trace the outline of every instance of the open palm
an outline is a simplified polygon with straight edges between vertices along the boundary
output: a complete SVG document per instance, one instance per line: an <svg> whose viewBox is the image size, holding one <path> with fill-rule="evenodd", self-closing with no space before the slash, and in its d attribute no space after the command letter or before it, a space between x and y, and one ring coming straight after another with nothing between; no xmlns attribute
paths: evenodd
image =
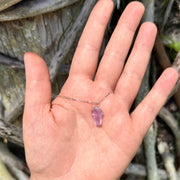
<svg viewBox="0 0 180 180"><path fill-rule="evenodd" d="M144 136L173 87L177 79L178 75L174 69L170 68L165 71L147 96L131 114L128 113L137 93L147 65L154 42L156 34L156 27L150 22L142 24L132 50L125 67L123 66L128 53L137 27L144 12L144 8L142 4L138 2L134 2L129 4L122 15L112 36L107 46L99 66L96 73L98 57L105 29L111 14L113 8L113 4L111 0L99 0L92 12L79 42L72 64L69 76L58 97L51 103L51 87L48 69L45 63L38 55L31 53L26 53L25 57L26 75L26 94L23 126L26 155L27 160L31 173L31 179L41 180L68 179L76 179L109 180L118 178L123 172L128 165L135 154ZM97 102L109 93L110 93L99 105L103 112L103 125L97 128L91 115L93 105L82 101L90 101ZM79 102L64 98L62 96L79 99L82 100Z"/></svg>

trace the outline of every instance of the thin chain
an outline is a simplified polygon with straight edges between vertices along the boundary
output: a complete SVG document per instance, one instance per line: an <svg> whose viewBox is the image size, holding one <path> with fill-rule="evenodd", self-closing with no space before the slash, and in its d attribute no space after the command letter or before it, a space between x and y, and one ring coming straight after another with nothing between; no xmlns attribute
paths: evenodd
<svg viewBox="0 0 180 180"><path fill-rule="evenodd" d="M73 98L65 96L59 95L59 97L60 97L71 100L75 101L80 102L91 104L96 105L100 104L105 98L111 94L111 92L108 93L102 98L98 101L97 102L91 101L82 100L75 98Z"/></svg>

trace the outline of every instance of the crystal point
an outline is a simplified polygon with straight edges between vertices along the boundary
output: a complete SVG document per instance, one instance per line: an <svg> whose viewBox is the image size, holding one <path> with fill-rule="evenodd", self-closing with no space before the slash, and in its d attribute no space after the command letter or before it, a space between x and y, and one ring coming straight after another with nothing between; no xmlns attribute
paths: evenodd
<svg viewBox="0 0 180 180"><path fill-rule="evenodd" d="M91 112L91 114L94 120L96 126L101 126L102 124L103 111L97 106L94 106Z"/></svg>

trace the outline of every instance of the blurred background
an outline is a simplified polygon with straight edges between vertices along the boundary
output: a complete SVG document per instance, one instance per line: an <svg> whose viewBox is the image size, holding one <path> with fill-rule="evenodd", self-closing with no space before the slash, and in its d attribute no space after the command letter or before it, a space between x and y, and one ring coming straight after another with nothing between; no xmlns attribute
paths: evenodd
<svg viewBox="0 0 180 180"><path fill-rule="evenodd" d="M24 105L25 79L25 74L23 58L25 52L30 51L39 54L46 62L49 68L53 88L52 100L56 97L60 91L68 75L72 58L79 38L90 13L97 0L0 0L0 180L24 180L29 179L30 174L25 161L22 133L22 117ZM158 180L163 179L176 180L180 179L180 80L164 106L160 111L137 153L133 160L123 175L120 179L125 180ZM164 69L170 66L177 68L180 75L180 54L178 54L180 47L180 0L142 0L141 2L145 5L146 9L144 16L141 23L148 21L154 22L158 28L158 33L149 65L141 86L140 90L132 107L133 110L149 91ZM99 59L100 60L105 48L121 14L130 0L113 0L115 5L111 19L106 29Z"/></svg>

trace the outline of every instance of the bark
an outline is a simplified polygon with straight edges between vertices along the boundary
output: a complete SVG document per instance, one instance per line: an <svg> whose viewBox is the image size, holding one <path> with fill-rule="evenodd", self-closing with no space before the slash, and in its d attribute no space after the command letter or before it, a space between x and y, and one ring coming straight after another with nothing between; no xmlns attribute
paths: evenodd
<svg viewBox="0 0 180 180"><path fill-rule="evenodd" d="M23 0L1 0L0 5L0 11L1 11L8 8L9 7Z"/></svg>
<svg viewBox="0 0 180 180"><path fill-rule="evenodd" d="M48 65L49 65L53 56L56 52L59 41L64 34L65 31L68 27L71 22L75 11L79 6L79 4L73 4L70 6L64 7L63 9L59 9L56 11L38 15L30 18L7 21L4 22L0 21L1 36L0 37L0 53L7 56L17 59L22 62L23 61L24 53L28 51L34 52L38 54L45 59ZM67 42L72 40L68 39Z"/></svg>
<svg viewBox="0 0 180 180"><path fill-rule="evenodd" d="M22 69L26 68L24 67L24 63L20 61L17 59L8 57L1 54L0 55L0 64L5 65L13 69Z"/></svg>
<svg viewBox="0 0 180 180"><path fill-rule="evenodd" d="M4 108L3 114L3 118L2 119L6 121L4 122L12 122L18 118L22 113L23 111L24 102L24 98L25 84L24 86L25 79L24 72L21 70L11 69L11 68L6 66L0 65L0 87L1 101Z"/></svg>
<svg viewBox="0 0 180 180"><path fill-rule="evenodd" d="M13 143L23 147L24 143L23 144L22 130L16 126L9 123L7 123L1 119L0 120L0 137L6 139L8 141L13 142Z"/></svg>
<svg viewBox="0 0 180 180"><path fill-rule="evenodd" d="M52 12L58 10L58 9L62 9L75 3L76 2L81 1L79 0L25 0L27 1L23 1L16 6L14 6L0 13L0 21L7 21L18 20L23 18L27 18L37 16L46 13Z"/></svg>

